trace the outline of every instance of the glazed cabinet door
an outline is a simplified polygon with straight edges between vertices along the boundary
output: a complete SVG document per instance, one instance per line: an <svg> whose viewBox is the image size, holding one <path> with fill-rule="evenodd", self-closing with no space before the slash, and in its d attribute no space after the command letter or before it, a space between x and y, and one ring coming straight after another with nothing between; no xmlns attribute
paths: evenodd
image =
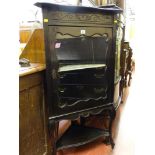
<svg viewBox="0 0 155 155"><path fill-rule="evenodd" d="M87 110L92 108L96 108L104 105L104 104L112 102L113 98L113 90L111 89L114 83L114 76L112 76L114 73L114 65L112 61L115 55L112 46L113 38L112 34L113 30L112 28L98 27L73 27L63 26L65 27L57 26L48 26L48 48L49 50L47 60L48 69L47 73L48 79L48 92L51 92L52 96L49 100L49 106L51 116L57 117L57 115L61 115L66 114L78 112L82 110ZM80 66L89 65L101 65L101 67L92 69L82 70L76 70L72 69L66 72L61 68L73 68L78 65Z"/></svg>

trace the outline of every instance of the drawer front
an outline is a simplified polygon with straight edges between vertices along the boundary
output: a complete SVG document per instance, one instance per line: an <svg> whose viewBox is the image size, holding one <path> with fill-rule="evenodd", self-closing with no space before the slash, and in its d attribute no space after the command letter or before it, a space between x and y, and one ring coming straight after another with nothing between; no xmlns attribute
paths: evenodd
<svg viewBox="0 0 155 155"><path fill-rule="evenodd" d="M107 87L105 84L104 86L100 85L60 85L60 86L58 90L58 91L60 98L63 97L68 97L72 98L85 99L92 98L105 97L107 92Z"/></svg>
<svg viewBox="0 0 155 155"><path fill-rule="evenodd" d="M107 81L106 80L106 69L95 69L94 71L90 70L89 72L89 70L85 71L81 71L75 72L77 71L72 71L65 73L60 73L59 76L59 80L60 84L97 84L106 85Z"/></svg>

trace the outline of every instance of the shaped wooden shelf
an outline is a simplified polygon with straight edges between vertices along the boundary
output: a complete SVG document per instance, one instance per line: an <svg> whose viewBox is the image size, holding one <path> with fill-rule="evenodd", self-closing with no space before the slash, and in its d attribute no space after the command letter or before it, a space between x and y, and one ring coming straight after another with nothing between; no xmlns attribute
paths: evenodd
<svg viewBox="0 0 155 155"><path fill-rule="evenodd" d="M74 147L78 147L78 146L86 144L95 140L101 137L105 137L109 136L109 134L108 130L99 129L97 128L87 127L80 125L71 125L70 127L64 134L57 142L56 144L57 150L58 150Z"/></svg>

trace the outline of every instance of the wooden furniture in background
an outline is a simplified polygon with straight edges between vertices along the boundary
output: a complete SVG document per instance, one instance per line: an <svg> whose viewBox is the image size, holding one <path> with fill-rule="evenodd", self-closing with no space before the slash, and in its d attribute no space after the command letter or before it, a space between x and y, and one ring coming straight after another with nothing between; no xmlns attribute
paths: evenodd
<svg viewBox="0 0 155 155"><path fill-rule="evenodd" d="M20 54L20 58L27 58L32 63L39 63L44 64L45 62L45 57L44 42L44 38L43 29L35 29L32 33L26 44L24 49L23 50L21 56ZM23 32L22 31L23 35L21 35L21 40L24 40L24 35L27 35Z"/></svg>
<svg viewBox="0 0 155 155"><path fill-rule="evenodd" d="M27 27L27 30L24 30L20 31L20 40L21 44L25 44L25 46L23 46L23 50L21 55L20 58L25 58L29 59L31 63L29 67L20 67L19 72L19 86L20 84L19 93L19 107L20 111L19 116L19 126L20 124L19 133L19 154L22 155L50 155L51 150L51 146L47 144L49 144L49 137L47 129L46 116L47 112L46 109L47 109L44 102L44 90L43 86L44 80L44 74L46 66L45 67L44 60L44 41L43 30L41 29L35 29L34 31L30 30ZM61 135L66 131L70 124L70 122L68 121L61 121L59 127L59 135Z"/></svg>
<svg viewBox="0 0 155 155"><path fill-rule="evenodd" d="M32 30L28 29L24 29L19 31L20 35L19 33L20 37L20 43L27 43L29 40L32 34Z"/></svg>
<svg viewBox="0 0 155 155"><path fill-rule="evenodd" d="M101 5L106 5L107 4L107 0L95 0L96 4L96 5L100 6Z"/></svg>
<svg viewBox="0 0 155 155"><path fill-rule="evenodd" d="M120 88L120 92L123 97L124 89L125 88L127 87L130 86L132 78L133 69L132 62L133 64L132 55L133 55L132 50L129 44L129 42L125 41L123 41L122 46L121 59L120 63L121 69L120 67L120 72L122 79L121 77ZM122 103L124 102L122 99Z"/></svg>
<svg viewBox="0 0 155 155"><path fill-rule="evenodd" d="M96 5L98 6L110 4L115 4L124 10L125 8L125 2L127 1L123 0L95 0Z"/></svg>
<svg viewBox="0 0 155 155"><path fill-rule="evenodd" d="M132 57L133 53L131 48L129 42L125 41L127 42L124 42L123 46L124 44L124 50L128 51L128 55L126 61L127 67L126 65L125 79L125 84L126 88L128 86L130 86L132 78L133 66L132 65L133 61L132 63Z"/></svg>
<svg viewBox="0 0 155 155"><path fill-rule="evenodd" d="M45 105L43 99L43 87L44 71L40 71L31 74L20 76L19 81L19 132L19 154L22 155L42 155L46 153L47 153L48 148L47 147L47 129L45 113Z"/></svg>
<svg viewBox="0 0 155 155"><path fill-rule="evenodd" d="M125 7L126 0L114 0L116 1L116 5L123 9L124 11Z"/></svg>

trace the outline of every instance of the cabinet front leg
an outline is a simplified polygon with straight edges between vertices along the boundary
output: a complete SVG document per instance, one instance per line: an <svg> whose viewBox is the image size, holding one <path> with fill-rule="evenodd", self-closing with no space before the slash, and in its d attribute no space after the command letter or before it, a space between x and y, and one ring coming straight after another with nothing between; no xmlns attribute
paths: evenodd
<svg viewBox="0 0 155 155"><path fill-rule="evenodd" d="M58 136L58 134L59 122L51 121L50 120L49 127L49 149L50 155L56 155L57 150L56 145L57 140Z"/></svg>
<svg viewBox="0 0 155 155"><path fill-rule="evenodd" d="M112 126L116 113L115 109L113 108L112 107L110 111L109 109L109 118L108 116L109 122L108 126L109 136L105 138L107 139L104 140L104 142L106 145L111 145L112 149L114 148L115 144L112 137Z"/></svg>

